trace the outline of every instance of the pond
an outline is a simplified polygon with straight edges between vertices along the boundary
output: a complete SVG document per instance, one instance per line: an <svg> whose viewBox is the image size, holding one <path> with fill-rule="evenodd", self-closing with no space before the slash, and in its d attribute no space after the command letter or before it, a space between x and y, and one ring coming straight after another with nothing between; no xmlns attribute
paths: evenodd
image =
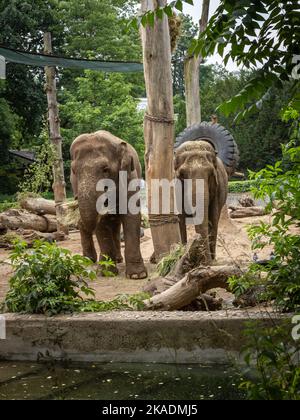
<svg viewBox="0 0 300 420"><path fill-rule="evenodd" d="M243 393L239 390L238 385L240 381L237 370L229 366L180 365L176 364L118 364L114 363L98 364L64 364L53 362L46 363L0 362L0 400L26 399L41 400L165 400L233 400L244 399Z"/></svg>

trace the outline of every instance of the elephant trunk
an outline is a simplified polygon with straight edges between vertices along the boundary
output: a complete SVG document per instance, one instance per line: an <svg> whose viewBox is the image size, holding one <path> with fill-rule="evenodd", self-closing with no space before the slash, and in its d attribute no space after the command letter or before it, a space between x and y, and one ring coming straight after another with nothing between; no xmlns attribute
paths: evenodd
<svg viewBox="0 0 300 420"><path fill-rule="evenodd" d="M204 190L201 195L202 202L200 204L202 207L203 212L202 216L203 216L201 224L197 224L195 227L196 232L202 236L203 246L203 251L202 249L203 257L203 264L211 264L211 257L209 241L209 209L210 195L208 181L204 178ZM193 202L197 203L197 197L199 202L199 197L196 196L196 192L194 187L193 192Z"/></svg>

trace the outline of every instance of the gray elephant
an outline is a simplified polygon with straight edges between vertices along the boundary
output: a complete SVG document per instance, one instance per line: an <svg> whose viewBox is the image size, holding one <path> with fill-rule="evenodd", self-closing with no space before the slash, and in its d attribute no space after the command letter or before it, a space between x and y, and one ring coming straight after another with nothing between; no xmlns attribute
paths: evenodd
<svg viewBox="0 0 300 420"><path fill-rule="evenodd" d="M88 257L96 263L97 256L92 235L95 233L100 247L101 257L105 255L109 257L116 263L122 261L120 242L120 229L122 224L124 233L125 247L126 274L127 278L139 279L147 277L147 272L140 251L140 235L141 217L140 212L136 214L119 214L118 209L116 214L99 215L96 205L102 192L96 192L96 185L101 180L108 179L114 181L116 186L116 196L119 197L119 171L127 171L128 181L141 178L141 166L136 152L132 146L106 131L99 131L94 133L81 135L75 139L71 146L71 182L75 198L78 202L81 219L80 226L81 242L84 256ZM128 201L134 193L128 193Z"/></svg>
<svg viewBox="0 0 300 420"><path fill-rule="evenodd" d="M226 203L228 187L228 176L234 172L239 160L239 155L237 146L229 132L225 128L218 124L201 123L188 128L176 138L175 149L175 159L174 164L176 176L181 180L183 186L183 180L188 179L194 180L201 179L204 181L204 206L203 223L195 226L196 232L202 235L204 248L203 247L204 261L209 264L216 257L216 246L219 221L222 209ZM183 212L180 216L180 225L181 235L183 243L187 243L186 219L187 215ZM192 192L193 205L196 203L195 188L193 185ZM183 190L183 197L185 193Z"/></svg>

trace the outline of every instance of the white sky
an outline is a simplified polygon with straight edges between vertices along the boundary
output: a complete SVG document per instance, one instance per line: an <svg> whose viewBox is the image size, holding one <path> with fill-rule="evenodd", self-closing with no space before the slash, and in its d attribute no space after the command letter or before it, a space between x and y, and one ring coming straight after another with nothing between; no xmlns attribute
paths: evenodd
<svg viewBox="0 0 300 420"><path fill-rule="evenodd" d="M185 3L184 4L184 8L183 10L184 14L188 14L191 15L195 23L198 23L201 15L202 7L202 0L193 0L194 2L194 6L189 5ZM225 65L223 63L222 57L217 54L216 54L208 58L206 62L209 64L214 64L216 63ZM210 16L214 13L218 6L220 2L219 0L210 0ZM228 71L236 71L238 68L230 59L226 67Z"/></svg>

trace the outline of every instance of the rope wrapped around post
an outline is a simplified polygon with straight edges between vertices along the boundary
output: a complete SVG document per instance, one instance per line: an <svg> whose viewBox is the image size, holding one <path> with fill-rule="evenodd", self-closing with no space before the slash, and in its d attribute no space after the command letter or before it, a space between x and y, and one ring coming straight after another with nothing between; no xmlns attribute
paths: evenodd
<svg viewBox="0 0 300 420"><path fill-rule="evenodd" d="M179 222L178 217L178 216L173 213L174 214L162 214L164 215L158 214L149 214L148 216L149 222L151 227L160 226L166 224L176 224Z"/></svg>
<svg viewBox="0 0 300 420"><path fill-rule="evenodd" d="M171 118L163 116L157 117L159 116L153 116L146 113L145 114L145 119L149 120L150 121L158 123L162 123L166 124L173 125L175 124L175 120Z"/></svg>

